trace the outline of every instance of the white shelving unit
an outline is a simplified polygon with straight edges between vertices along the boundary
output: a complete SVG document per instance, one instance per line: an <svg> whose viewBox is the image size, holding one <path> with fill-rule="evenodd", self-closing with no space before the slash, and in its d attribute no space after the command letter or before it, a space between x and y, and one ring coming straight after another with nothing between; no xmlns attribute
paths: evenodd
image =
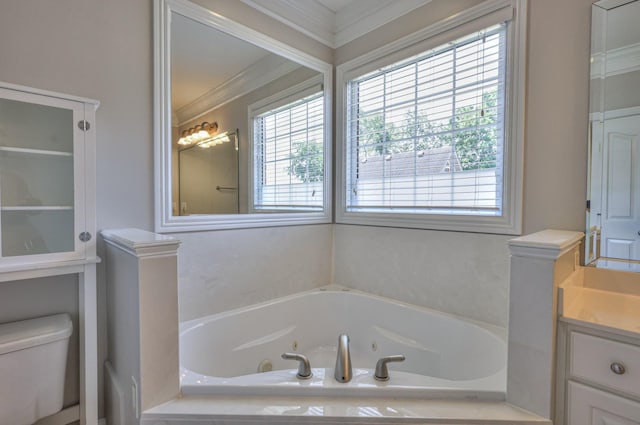
<svg viewBox="0 0 640 425"><path fill-rule="evenodd" d="M98 424L97 381L97 335L96 264L99 260L96 256L95 165L95 113L99 105L97 101L0 82L0 282L11 282L25 279L74 274L78 276L79 296L80 384L79 420L82 425L94 425Z"/></svg>

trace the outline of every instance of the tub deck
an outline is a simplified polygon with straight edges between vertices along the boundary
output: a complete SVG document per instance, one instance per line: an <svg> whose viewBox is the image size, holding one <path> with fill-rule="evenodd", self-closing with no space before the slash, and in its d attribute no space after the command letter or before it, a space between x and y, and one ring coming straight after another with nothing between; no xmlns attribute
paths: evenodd
<svg viewBox="0 0 640 425"><path fill-rule="evenodd" d="M251 425L258 423L262 425L289 424L323 425L334 424L405 424L526 425L552 425L550 420L534 415L504 402L481 400L405 400L381 398L371 399L348 398L270 397L188 396L170 401L143 412L141 420L141 425L183 425L187 420L190 425L240 425L244 424Z"/></svg>

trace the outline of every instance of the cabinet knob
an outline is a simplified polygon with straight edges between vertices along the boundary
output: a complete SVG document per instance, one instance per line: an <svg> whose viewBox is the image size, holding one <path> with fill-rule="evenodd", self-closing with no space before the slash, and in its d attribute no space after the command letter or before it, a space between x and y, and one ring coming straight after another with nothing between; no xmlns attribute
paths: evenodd
<svg viewBox="0 0 640 425"><path fill-rule="evenodd" d="M625 373L626 371L625 367L623 364L616 362L615 362L610 365L610 367L611 371L616 374L619 375L621 375Z"/></svg>
<svg viewBox="0 0 640 425"><path fill-rule="evenodd" d="M83 242L87 242L92 239L90 238L92 237L91 233L87 232L83 232L79 234L79 240Z"/></svg>

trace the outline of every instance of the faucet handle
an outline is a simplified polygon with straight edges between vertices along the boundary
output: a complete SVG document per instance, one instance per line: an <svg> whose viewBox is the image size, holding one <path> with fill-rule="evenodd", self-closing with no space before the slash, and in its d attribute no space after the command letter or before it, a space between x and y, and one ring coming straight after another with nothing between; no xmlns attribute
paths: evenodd
<svg viewBox="0 0 640 425"><path fill-rule="evenodd" d="M392 362L401 362L405 360L405 355L392 355L390 356L386 356L379 359L376 365L375 371L374 378L379 381L389 381L389 374L387 366L387 363Z"/></svg>
<svg viewBox="0 0 640 425"><path fill-rule="evenodd" d="M309 359L305 356L301 354L293 353L284 353L280 356L284 359L289 360L294 360L299 361L298 371L296 375L297 379L311 379L312 375Z"/></svg>

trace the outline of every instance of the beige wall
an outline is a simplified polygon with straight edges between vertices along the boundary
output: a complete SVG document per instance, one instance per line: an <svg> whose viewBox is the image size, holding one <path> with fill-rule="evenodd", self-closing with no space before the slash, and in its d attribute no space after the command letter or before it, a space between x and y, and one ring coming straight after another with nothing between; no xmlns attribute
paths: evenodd
<svg viewBox="0 0 640 425"><path fill-rule="evenodd" d="M585 218L587 145L591 0L568 0L559 2L551 0L531 0L529 5L528 77L526 111L525 167L524 198L524 233L530 233L547 228L574 230L584 230Z"/></svg>

